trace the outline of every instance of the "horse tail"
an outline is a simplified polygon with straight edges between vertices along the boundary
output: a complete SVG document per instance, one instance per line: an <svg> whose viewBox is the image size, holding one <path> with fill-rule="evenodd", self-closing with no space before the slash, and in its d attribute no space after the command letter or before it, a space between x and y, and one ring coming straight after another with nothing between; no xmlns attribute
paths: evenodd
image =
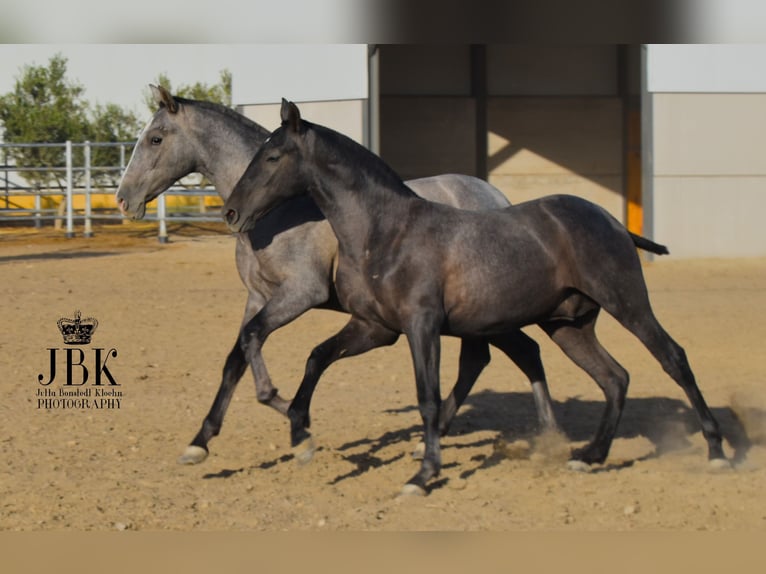
<svg viewBox="0 0 766 574"><path fill-rule="evenodd" d="M662 255L665 254L669 254L669 250L666 246L656 243L648 239L633 233L629 231L629 234L633 242L636 247L653 253Z"/></svg>

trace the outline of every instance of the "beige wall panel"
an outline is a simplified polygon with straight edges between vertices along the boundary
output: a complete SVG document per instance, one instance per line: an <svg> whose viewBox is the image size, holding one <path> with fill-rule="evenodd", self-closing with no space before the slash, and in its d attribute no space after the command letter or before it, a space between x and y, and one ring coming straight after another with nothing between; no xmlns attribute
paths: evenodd
<svg viewBox="0 0 766 574"><path fill-rule="evenodd" d="M381 131L380 156L404 179L447 173L475 174L475 105L473 99L454 97L397 97L381 96L380 101L380 125L385 126Z"/></svg>
<svg viewBox="0 0 766 574"><path fill-rule="evenodd" d="M491 183L497 186L513 201L521 195L528 198L555 193L568 193L582 196L603 206L621 221L624 221L625 206L623 188L622 103L616 98L491 98L488 107L488 165Z"/></svg>
<svg viewBox="0 0 766 574"><path fill-rule="evenodd" d="M672 258L766 256L766 227L763 215L766 209L766 177L657 177L654 181L654 239L669 246Z"/></svg>
<svg viewBox="0 0 766 574"><path fill-rule="evenodd" d="M764 150L764 135L766 131L766 94L668 94L653 95L654 171L656 176L721 175L766 175L766 154Z"/></svg>
<svg viewBox="0 0 766 574"><path fill-rule="evenodd" d="M591 179L573 174L555 174L553 175L494 175L489 177L489 182L503 192L512 204L518 203L547 195L560 194L567 194L580 196L603 207L619 221L624 222L625 204L622 196L614 193L613 189L621 185L621 176L598 177Z"/></svg>
<svg viewBox="0 0 766 574"><path fill-rule="evenodd" d="M610 98L491 98L488 103L489 157L490 172L499 174L570 173L601 175L610 175L622 173L622 105L618 99Z"/></svg>
<svg viewBox="0 0 766 574"><path fill-rule="evenodd" d="M301 113L301 117L313 123L329 127L346 135L359 143L364 144L365 135L364 126L364 108L365 102L361 100L339 100L337 101L307 102L296 102ZM243 106L239 111L247 117L272 131L281 125L280 112L281 104L264 104L258 105Z"/></svg>

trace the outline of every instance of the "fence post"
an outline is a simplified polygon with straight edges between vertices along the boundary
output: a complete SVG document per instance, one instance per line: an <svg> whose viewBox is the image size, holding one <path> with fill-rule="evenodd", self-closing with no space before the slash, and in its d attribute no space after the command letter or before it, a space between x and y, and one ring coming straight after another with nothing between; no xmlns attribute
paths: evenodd
<svg viewBox="0 0 766 574"><path fill-rule="evenodd" d="M40 189L38 188L35 192L34 198L35 216L35 228L39 229L42 227L41 220L41 200Z"/></svg>
<svg viewBox="0 0 766 574"><path fill-rule="evenodd" d="M65 144L66 166L66 229L65 238L72 238L75 236L73 228L73 176L72 153L72 142L68 139Z"/></svg>
<svg viewBox="0 0 766 574"><path fill-rule="evenodd" d="M84 237L89 238L93 236L91 217L92 213L91 198L91 148L90 141L85 141L84 146L85 179L85 210Z"/></svg>
<svg viewBox="0 0 766 574"><path fill-rule="evenodd" d="M166 207L165 194L163 194L158 197L157 210L157 215L159 222L159 232L158 239L160 243L168 243L169 239L168 238L166 222Z"/></svg>
<svg viewBox="0 0 766 574"><path fill-rule="evenodd" d="M8 167L9 169L8 156L8 148L3 146L4 157L3 164L4 168L5 194L5 207L6 209L10 207L9 196L9 175Z"/></svg>
<svg viewBox="0 0 766 574"><path fill-rule="evenodd" d="M125 144L121 143L119 147L119 163L120 183L121 181L126 169L125 161L126 155ZM128 224L129 220L123 216L122 221L123 224Z"/></svg>

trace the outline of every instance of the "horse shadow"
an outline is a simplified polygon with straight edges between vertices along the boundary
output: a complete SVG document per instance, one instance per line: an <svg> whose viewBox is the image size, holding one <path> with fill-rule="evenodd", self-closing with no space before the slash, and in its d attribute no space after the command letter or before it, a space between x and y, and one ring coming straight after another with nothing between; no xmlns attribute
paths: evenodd
<svg viewBox="0 0 766 574"><path fill-rule="evenodd" d="M0 263L20 261L34 261L79 259L84 259L102 257L115 255L118 252L112 251L51 251L41 253L0 256Z"/></svg>
<svg viewBox="0 0 766 574"><path fill-rule="evenodd" d="M469 436L480 431L492 431L497 433L495 438L482 438L468 442L442 444L443 450L492 446L491 454L475 456L471 459L481 463L476 467L461 473L461 479L497 464L510 455L501 445L520 439L532 439L540 434L532 393L500 392L485 390L470 395L455 416L447 436ZM605 465L603 470L612 470L631 466L639 460L654 458L691 447L690 437L701 430L694 410L681 400L661 397L628 398L615 438L647 438L655 448L652 453L635 460L626 460ZM422 425L414 424L408 427L345 443L336 448L338 452L355 451L347 455L341 454L342 458L355 465L354 470L334 478L332 485L401 458L402 454L386 459L379 456L380 451L400 443L410 444L422 436ZM554 402L553 410L562 432L569 442L589 441L593 437L604 409L604 401L570 398L563 402ZM724 438L733 450L732 462L736 465L744 461L750 448L756 443L764 443L763 436L750 437L740 416L728 407L716 407L711 409L720 426ZM759 409L748 409L749 428L766 428L766 411ZM383 411L393 415L418 411L415 405L396 409ZM438 481L431 488L439 488Z"/></svg>
<svg viewBox="0 0 766 574"><path fill-rule="evenodd" d="M454 418L447 436L469 437L482 431L495 432L495 437L485 437L467 442L453 443L442 441L442 449L456 449L489 447L489 453L476 455L472 459L477 465L462 472L459 477L464 478L500 463L509 454L497 445L520 439L532 439L540 434L532 393L483 390L469 396ZM688 438L701 430L695 412L683 400L661 397L642 397L626 399L625 408L615 438L646 438L654 445L653 452L638 459L606 464L602 470L611 470L633 466L635 462L686 449L692 445ZM422 426L419 422L408 426L384 432L378 436L366 437L344 443L334 449L341 458L352 465L352 469L331 479L328 484L333 485L355 478L408 456L404 450L384 457L382 451L397 445L413 446L422 436ZM752 444L766 444L766 411L754 407L738 412L729 407L713 407L712 411L721 428L723 436L733 450L732 462L736 465L744 461ZM554 413L565 438L572 443L590 440L594 435L604 409L604 401L570 398L565 401L553 403ZM265 470L279 464L296 464L293 454L286 454L253 466L248 470ZM249 469L244 467L205 474L204 479L228 478ZM383 410L385 414L396 415L417 412L417 406L410 405L400 408ZM447 484L445 478L431 485L432 490ZM459 463L446 463L442 468L447 469Z"/></svg>

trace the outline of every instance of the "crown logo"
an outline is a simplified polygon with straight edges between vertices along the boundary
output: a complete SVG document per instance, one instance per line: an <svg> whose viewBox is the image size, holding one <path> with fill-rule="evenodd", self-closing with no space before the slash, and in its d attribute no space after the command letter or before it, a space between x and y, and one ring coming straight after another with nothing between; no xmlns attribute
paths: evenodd
<svg viewBox="0 0 766 574"><path fill-rule="evenodd" d="M57 323L65 344L76 345L89 344L92 336L98 326L98 322L95 318L89 317L82 319L80 311L76 310L74 319L64 318L60 318Z"/></svg>

